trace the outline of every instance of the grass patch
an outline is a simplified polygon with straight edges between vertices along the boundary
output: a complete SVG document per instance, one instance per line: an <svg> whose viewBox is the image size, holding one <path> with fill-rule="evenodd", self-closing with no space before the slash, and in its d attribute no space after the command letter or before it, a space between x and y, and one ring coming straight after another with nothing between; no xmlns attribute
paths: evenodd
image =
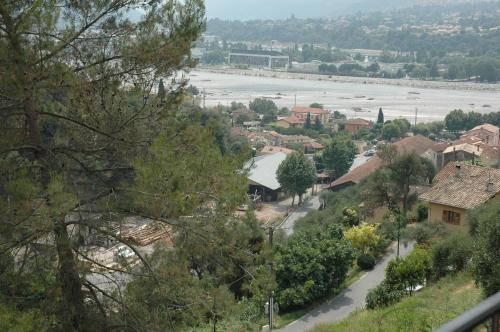
<svg viewBox="0 0 500 332"><path fill-rule="evenodd" d="M304 307L288 312L281 314L276 316L275 324L275 328L281 328L300 318L306 314L322 304L326 301L336 296L343 290L348 287L359 279L367 271L362 271L355 263L349 270L347 274L346 279L342 285L338 288L333 290L329 295L322 299L319 299Z"/></svg>
<svg viewBox="0 0 500 332"><path fill-rule="evenodd" d="M338 323L317 325L311 332L338 332L342 331L357 332L383 332L420 331L432 331L475 305L483 299L481 290L475 286L471 276L465 272L453 276L449 276L392 306L376 310L361 310L354 313L344 320Z"/></svg>

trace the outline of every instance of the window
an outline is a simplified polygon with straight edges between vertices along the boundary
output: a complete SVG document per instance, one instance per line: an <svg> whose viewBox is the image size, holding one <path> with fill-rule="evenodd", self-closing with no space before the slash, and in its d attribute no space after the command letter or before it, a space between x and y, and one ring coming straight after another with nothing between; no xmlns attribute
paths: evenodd
<svg viewBox="0 0 500 332"><path fill-rule="evenodd" d="M460 213L455 212L451 211L443 210L443 213L442 218L444 222L456 225L459 225L460 223Z"/></svg>

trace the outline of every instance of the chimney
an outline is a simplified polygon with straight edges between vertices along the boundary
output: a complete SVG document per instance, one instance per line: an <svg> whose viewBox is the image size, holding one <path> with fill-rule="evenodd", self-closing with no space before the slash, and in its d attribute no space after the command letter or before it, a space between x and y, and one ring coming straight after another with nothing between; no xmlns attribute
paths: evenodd
<svg viewBox="0 0 500 332"><path fill-rule="evenodd" d="M487 185L486 191L491 194L494 194L495 193L494 184L493 182L488 182Z"/></svg>
<svg viewBox="0 0 500 332"><path fill-rule="evenodd" d="M462 173L461 166L459 163L457 163L455 169L455 176L457 177L461 177Z"/></svg>

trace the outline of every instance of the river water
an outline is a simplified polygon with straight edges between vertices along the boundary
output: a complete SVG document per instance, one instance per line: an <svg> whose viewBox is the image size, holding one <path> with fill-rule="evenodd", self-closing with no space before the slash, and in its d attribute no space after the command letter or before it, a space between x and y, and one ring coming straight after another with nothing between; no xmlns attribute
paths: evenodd
<svg viewBox="0 0 500 332"><path fill-rule="evenodd" d="M424 88L379 84L349 83L296 79L287 79L238 75L194 71L189 74L190 82L204 93L206 106L229 105L233 101L237 101L247 104L252 100L258 97L270 98L280 107L307 106L315 102L323 104L326 109L337 110L345 114L350 118L359 117L375 120L378 113L378 109L382 106L386 120L402 117L407 118L410 122L414 123L417 112L417 122L425 122L441 120L452 110L459 109L484 113L500 111L500 92Z"/></svg>

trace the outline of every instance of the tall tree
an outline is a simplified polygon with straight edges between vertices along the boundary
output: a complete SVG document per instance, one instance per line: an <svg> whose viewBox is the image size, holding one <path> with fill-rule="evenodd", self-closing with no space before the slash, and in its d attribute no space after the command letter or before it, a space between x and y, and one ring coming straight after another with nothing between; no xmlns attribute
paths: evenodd
<svg viewBox="0 0 500 332"><path fill-rule="evenodd" d="M190 57L190 50L204 28L204 5L202 0L189 0L181 2L145 2L132 0L74 1L9 1L0 1L0 60L2 75L0 83L1 137L0 166L2 175L0 179L2 202L10 202L0 206L3 229L0 239L0 253L25 251L27 259L34 259L33 245L44 243L45 268L50 270L56 281L47 285L47 294L61 294L53 300L57 326L64 331L108 330L106 323L107 315L97 294L113 298L86 276L93 264L79 264L80 260L91 259L80 244L87 242L89 232L120 239L112 230L110 217L123 210L131 200L132 180L135 174L134 158L149 152L147 148L164 127L172 121L167 112L177 104L186 82L172 80L165 103L159 107L158 98L150 92L160 77L175 77L175 72L194 64ZM138 20L130 20L124 13L140 8L143 14ZM171 186L176 194L165 198L180 197L180 187ZM178 132L170 134L180 145L187 142L178 139ZM88 298L99 305L87 305L83 298ZM80 240L71 237L74 231L79 232ZM97 311L100 318L99 322L91 318ZM194 193L184 193L193 197Z"/></svg>
<svg viewBox="0 0 500 332"><path fill-rule="evenodd" d="M317 132L318 131L322 130L323 126L319 117L316 117L315 119L314 128Z"/></svg>
<svg viewBox="0 0 500 332"><path fill-rule="evenodd" d="M384 114L382 108L379 108L379 110L377 120L377 124L382 124L383 126L384 122Z"/></svg>
<svg viewBox="0 0 500 332"><path fill-rule="evenodd" d="M309 113L307 113L306 122L305 120L304 128L309 129L313 128L312 127L311 114Z"/></svg>
<svg viewBox="0 0 500 332"><path fill-rule="evenodd" d="M335 178L338 178L347 173L352 165L357 151L356 147L352 141L348 139L337 139L339 140L334 140L327 146L323 152L323 159L326 167L330 175Z"/></svg>
<svg viewBox="0 0 500 332"><path fill-rule="evenodd" d="M316 172L312 162L301 152L290 154L283 162L282 162L278 169L277 174L279 182L285 190L292 194L292 206L294 205L295 195L299 195L299 205L302 201L302 196L306 193L307 189L312 187L316 179Z"/></svg>

